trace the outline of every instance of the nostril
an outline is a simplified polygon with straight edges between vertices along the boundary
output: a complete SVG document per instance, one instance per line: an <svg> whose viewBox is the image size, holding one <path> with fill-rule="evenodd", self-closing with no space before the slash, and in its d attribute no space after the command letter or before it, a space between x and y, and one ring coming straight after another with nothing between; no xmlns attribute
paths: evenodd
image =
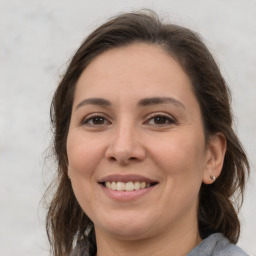
<svg viewBox="0 0 256 256"><path fill-rule="evenodd" d="M115 157L110 157L109 160L113 162L114 161L116 161Z"/></svg>
<svg viewBox="0 0 256 256"><path fill-rule="evenodd" d="M113 157L115 156L110 156L112 157L109 157L109 161L113 162L118 161L118 162L127 163L131 161L135 161L138 159L135 157L131 157L125 160L126 159L120 159Z"/></svg>

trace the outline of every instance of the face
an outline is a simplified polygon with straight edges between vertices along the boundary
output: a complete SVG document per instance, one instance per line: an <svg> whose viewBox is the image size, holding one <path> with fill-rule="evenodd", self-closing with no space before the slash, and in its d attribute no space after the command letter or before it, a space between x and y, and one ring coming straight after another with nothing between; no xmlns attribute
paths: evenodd
<svg viewBox="0 0 256 256"><path fill-rule="evenodd" d="M206 170L208 152L206 148L201 115L199 105L193 92L191 82L179 64L160 47L152 46L141 43L110 50L105 52L92 61L82 74L78 81L75 93L70 126L67 141L67 151L69 164L68 169L75 195L79 203L84 211L94 223L96 232L131 239L145 238L186 227L196 222L197 216L198 193Z"/></svg>

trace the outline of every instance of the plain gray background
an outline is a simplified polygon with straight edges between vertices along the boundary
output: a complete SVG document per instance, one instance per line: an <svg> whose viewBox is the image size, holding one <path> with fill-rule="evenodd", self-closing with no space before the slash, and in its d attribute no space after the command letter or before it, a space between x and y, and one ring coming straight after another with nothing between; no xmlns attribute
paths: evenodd
<svg viewBox="0 0 256 256"><path fill-rule="evenodd" d="M256 186L255 182L256 122L256 0L250 0L179 0L159 0L155 1L149 0L106 0L83 1L78 0L0 0L0 256L44 256L49 255L49 249L44 228L45 210L39 202L55 168L50 163L44 164L45 151L50 142L49 107L53 92L70 58L85 36L109 17L123 11L136 10L142 8L152 8L161 16L172 22L186 26L200 33L217 60L233 94L233 108L235 116L236 129L249 157L252 174L240 216L242 224L242 232L239 245L251 255L256 256Z"/></svg>

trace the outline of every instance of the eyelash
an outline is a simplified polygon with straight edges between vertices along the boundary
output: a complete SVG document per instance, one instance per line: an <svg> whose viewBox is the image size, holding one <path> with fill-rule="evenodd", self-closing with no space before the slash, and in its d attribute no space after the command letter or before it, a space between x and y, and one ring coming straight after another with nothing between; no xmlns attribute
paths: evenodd
<svg viewBox="0 0 256 256"><path fill-rule="evenodd" d="M152 125L163 126L167 126L172 124L176 124L177 123L175 119L166 114L161 113L161 114L156 113L152 115L143 123L149 123L150 120L154 120L156 118L160 118L158 117L165 119L163 120L168 121L167 125L166 123L162 124L149 124Z"/></svg>
<svg viewBox="0 0 256 256"><path fill-rule="evenodd" d="M143 124L155 125L159 127L163 126L167 126L172 124L176 124L177 122L175 119L166 114L160 113L162 114L159 114L155 113L157 114L152 114ZM106 123L105 124L106 120L108 124L112 124L111 123L103 114L97 114L93 115L90 115L83 119L81 123L83 125L98 127L104 126ZM148 123L152 120L153 120L157 118L162 118L166 123L166 121L169 123L159 124L155 124L157 123L152 124ZM91 122L96 121L97 118L102 119L100 120L104 122L100 124L91 124L88 122L93 121Z"/></svg>
<svg viewBox="0 0 256 256"><path fill-rule="evenodd" d="M90 121L95 121L96 117L97 118L103 119L103 122L108 121L106 122L111 123L104 115L100 114L96 114L94 115L90 115L83 119L82 121L82 125L97 126L101 126L105 124L96 125L98 124L89 124Z"/></svg>

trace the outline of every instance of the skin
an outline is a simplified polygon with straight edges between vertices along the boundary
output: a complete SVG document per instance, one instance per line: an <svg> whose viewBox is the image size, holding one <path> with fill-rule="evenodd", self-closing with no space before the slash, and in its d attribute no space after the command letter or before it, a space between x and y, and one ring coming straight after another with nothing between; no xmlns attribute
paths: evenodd
<svg viewBox="0 0 256 256"><path fill-rule="evenodd" d="M75 93L71 119L67 142L67 151L69 163L68 171L76 198L84 211L94 223L99 256L116 255L185 255L201 241L198 229L197 217L198 195L202 182L209 184L213 182L210 178L211 174L217 178L221 170L226 147L224 135L218 134L214 135L208 144L205 140L199 104L193 92L190 80L178 63L160 47L139 43L128 46L109 50L96 57L84 71L78 81ZM125 175L132 174L141 175L158 182L148 193L131 200L116 200L109 196L98 182L105 177L114 174ZM155 97L164 98L168 97L173 100L152 104L142 104L142 100ZM100 98L108 101L108 105L98 101L92 102L91 98Z"/></svg>

